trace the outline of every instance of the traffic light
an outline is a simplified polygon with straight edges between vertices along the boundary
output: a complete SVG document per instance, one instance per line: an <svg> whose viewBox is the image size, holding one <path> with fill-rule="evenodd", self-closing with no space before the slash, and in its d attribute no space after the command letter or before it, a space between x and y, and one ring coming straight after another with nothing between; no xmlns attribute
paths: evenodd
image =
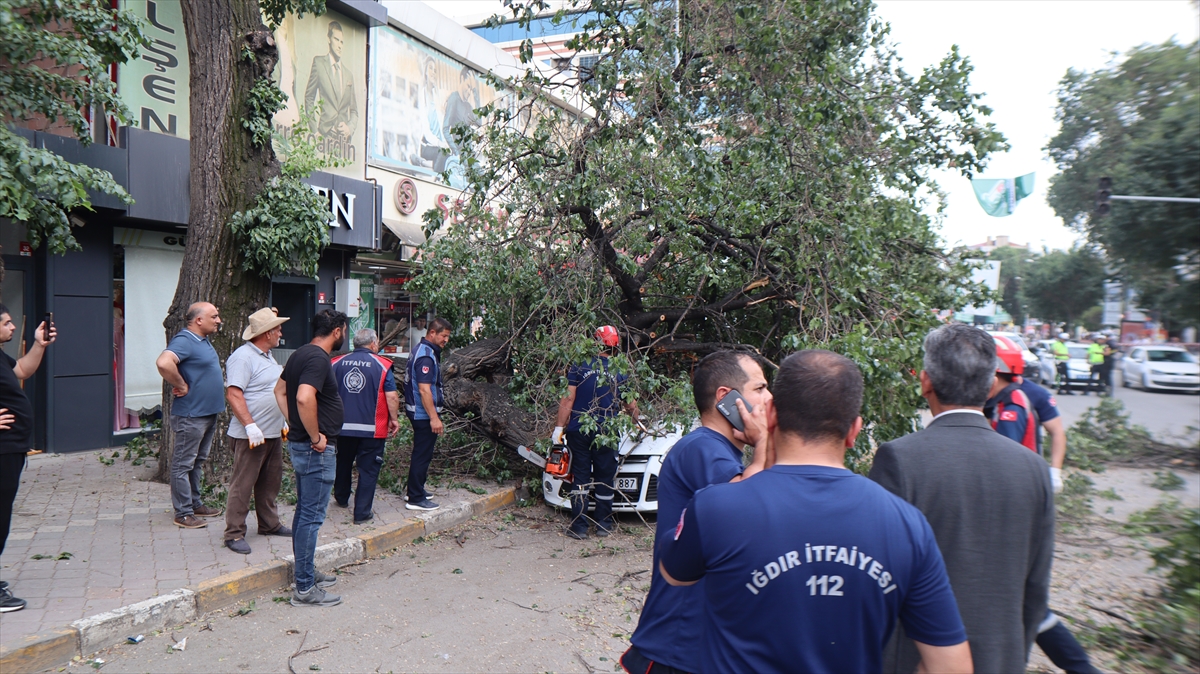
<svg viewBox="0 0 1200 674"><path fill-rule="evenodd" d="M1099 217L1107 216L1111 212L1110 199L1112 192L1112 178L1104 177L1099 180L1099 188L1096 194L1095 209L1095 214Z"/></svg>

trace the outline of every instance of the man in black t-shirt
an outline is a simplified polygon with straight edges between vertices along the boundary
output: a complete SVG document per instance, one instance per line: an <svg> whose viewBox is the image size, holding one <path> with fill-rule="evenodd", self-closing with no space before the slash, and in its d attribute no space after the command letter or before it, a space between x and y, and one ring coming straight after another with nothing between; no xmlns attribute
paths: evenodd
<svg viewBox="0 0 1200 674"><path fill-rule="evenodd" d="M281 409L286 409L289 423L288 447L295 475L297 502L292 526L293 534L295 591L291 600L293 606L334 606L341 602L340 596L326 593L324 589L336 583L336 576L323 574L315 569L314 560L319 529L323 522L336 470L336 440L343 423L343 409L335 376L330 361L330 352L341 349L347 328L347 317L339 311L325 310L314 316L312 322L314 339L291 354L275 389L275 396Z"/></svg>
<svg viewBox="0 0 1200 674"><path fill-rule="evenodd" d="M32 445L33 409L21 386L21 381L32 376L39 366L46 347L55 341L56 329L43 323L35 329L33 344L20 360L15 360L6 353L0 352L0 437L0 553L2 553L10 530L12 512L27 454ZM26 606L25 600L14 597L7 582L0 579L0 613L20 610ZM0 344L6 344L14 338L17 329L7 307L0 303Z"/></svg>

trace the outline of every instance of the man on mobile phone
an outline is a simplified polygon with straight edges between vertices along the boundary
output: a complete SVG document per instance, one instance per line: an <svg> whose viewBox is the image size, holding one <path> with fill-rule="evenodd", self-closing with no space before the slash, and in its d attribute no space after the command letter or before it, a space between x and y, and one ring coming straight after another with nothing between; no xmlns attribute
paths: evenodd
<svg viewBox="0 0 1200 674"><path fill-rule="evenodd" d="M26 454L32 446L33 409L21 386L21 382L34 374L40 365L45 349L57 338L54 327L43 322L35 329L33 343L24 356L17 360L0 351L0 405L0 553L3 552L10 529L13 506L20 484L20 477L26 462ZM21 610L26 606L25 600L14 597L7 581L0 580L0 613ZM8 308L0 303L0 344L6 344L16 336L16 328Z"/></svg>
<svg viewBox="0 0 1200 674"><path fill-rule="evenodd" d="M765 407L771 396L763 369L754 355L744 352L725 350L710 354L700 361L693 374L693 393L701 424L674 445L664 460L659 476L656 538L671 536L684 507L699 490L710 485L744 480L766 468L770 464L766 426ZM628 672L660 674L700 671L700 655L704 632L702 619L703 583L688 587L671 587L658 573L654 573L638 626L631 638L632 645L620 661ZM744 399L735 402L745 430L740 432L717 408L717 403L736 390ZM743 445L753 445L754 453L750 466L743 466L742 449ZM659 562L656 548L653 569Z"/></svg>

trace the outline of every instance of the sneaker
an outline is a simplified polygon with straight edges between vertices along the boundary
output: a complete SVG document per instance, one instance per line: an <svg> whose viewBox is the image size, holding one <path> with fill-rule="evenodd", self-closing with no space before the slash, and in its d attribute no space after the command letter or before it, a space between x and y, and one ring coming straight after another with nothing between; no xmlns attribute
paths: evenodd
<svg viewBox="0 0 1200 674"><path fill-rule="evenodd" d="M187 515L180 517L175 517L173 521L176 526L183 528L194 529L203 528L207 526L207 523L202 521L191 515Z"/></svg>
<svg viewBox="0 0 1200 674"><path fill-rule="evenodd" d="M22 599L14 597L7 586L0 590L0 613L17 611L26 607L27 602Z"/></svg>
<svg viewBox="0 0 1200 674"><path fill-rule="evenodd" d="M606 537L613 533L612 527L608 527L597 525L595 533L597 537Z"/></svg>
<svg viewBox="0 0 1200 674"><path fill-rule="evenodd" d="M440 508L440 505L435 503L427 498L425 500L418 502L411 502L406 503L405 507L410 510L431 511Z"/></svg>
<svg viewBox="0 0 1200 674"><path fill-rule="evenodd" d="M331 587L336 584L338 579L335 574L326 574L314 569L315 587L326 588Z"/></svg>
<svg viewBox="0 0 1200 674"><path fill-rule="evenodd" d="M217 509L202 505L193 509L193 514L197 517L209 518L218 517L222 515L224 511L220 509Z"/></svg>
<svg viewBox="0 0 1200 674"><path fill-rule="evenodd" d="M578 540L587 540L588 534L586 530L582 531L578 531L570 528L566 530L566 535L571 538Z"/></svg>
<svg viewBox="0 0 1200 674"><path fill-rule="evenodd" d="M281 525L277 529L267 532L260 532L260 535L266 536L270 536L293 537L293 530L285 525Z"/></svg>
<svg viewBox="0 0 1200 674"><path fill-rule="evenodd" d="M372 511L367 517L360 519L354 519L354 524L357 525L364 524L372 521L374 517L374 513Z"/></svg>
<svg viewBox="0 0 1200 674"><path fill-rule="evenodd" d="M9 583L6 581L0 581L0 591L4 591L9 589Z"/></svg>
<svg viewBox="0 0 1200 674"><path fill-rule="evenodd" d="M294 606L306 606L329 607L339 605L342 600L340 596L327 593L321 588L315 585L306 592L294 591L290 603Z"/></svg>
<svg viewBox="0 0 1200 674"><path fill-rule="evenodd" d="M250 546L243 537L238 539L225 541L225 546L233 552L241 554L250 554L251 550Z"/></svg>

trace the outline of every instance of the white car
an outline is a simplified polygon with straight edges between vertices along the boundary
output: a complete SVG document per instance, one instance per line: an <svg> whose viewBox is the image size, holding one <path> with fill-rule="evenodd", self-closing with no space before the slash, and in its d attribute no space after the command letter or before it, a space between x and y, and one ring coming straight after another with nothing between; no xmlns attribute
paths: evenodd
<svg viewBox="0 0 1200 674"><path fill-rule="evenodd" d="M1154 389L1200 391L1200 367L1195 356L1181 347L1165 345L1134 346L1127 357L1123 359L1124 366L1122 383L1124 387L1136 386L1148 391Z"/></svg>
<svg viewBox="0 0 1200 674"><path fill-rule="evenodd" d="M1016 333L1010 332L988 331L988 334L994 337L1005 337L1013 341L1016 346L1021 349L1025 366L1023 374L1023 377L1037 383L1042 383L1042 371L1038 356L1034 354L1023 338Z"/></svg>
<svg viewBox="0 0 1200 674"><path fill-rule="evenodd" d="M1068 372L1068 381L1065 390L1070 391L1089 391L1092 387L1092 381L1091 366L1088 361L1087 354L1087 345L1073 342L1066 342L1070 357L1067 364ZM1043 340L1040 358L1042 367L1041 371L1045 376L1044 383L1048 386L1054 386L1057 376L1056 363L1053 352L1049 345L1051 340Z"/></svg>
<svg viewBox="0 0 1200 674"><path fill-rule="evenodd" d="M670 433L652 434L638 432L623 439L618 451L618 469L616 475L613 512L657 513L658 508L658 476L664 459L671 448L681 439L686 432L682 430ZM552 506L570 509L569 493L574 485L543 471L543 488L545 500Z"/></svg>

